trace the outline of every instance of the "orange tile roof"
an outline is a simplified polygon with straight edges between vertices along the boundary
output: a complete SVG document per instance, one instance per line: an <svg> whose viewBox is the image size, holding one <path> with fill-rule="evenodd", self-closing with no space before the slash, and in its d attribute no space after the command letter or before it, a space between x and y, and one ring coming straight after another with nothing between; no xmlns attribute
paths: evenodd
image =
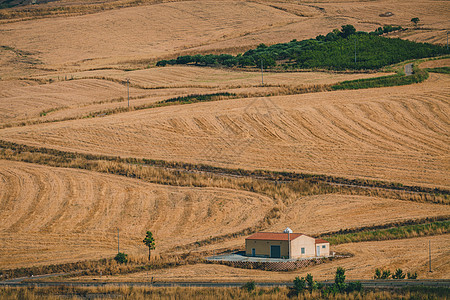
<svg viewBox="0 0 450 300"><path fill-rule="evenodd" d="M288 241L288 233L284 233L264 232L258 232L246 238L246 240L271 240L284 241ZM291 233L290 235L290 239L291 241L303 235L304 234L298 233Z"/></svg>
<svg viewBox="0 0 450 300"><path fill-rule="evenodd" d="M317 238L316 240L315 238L315 244L330 243L328 241L321 239Z"/></svg>

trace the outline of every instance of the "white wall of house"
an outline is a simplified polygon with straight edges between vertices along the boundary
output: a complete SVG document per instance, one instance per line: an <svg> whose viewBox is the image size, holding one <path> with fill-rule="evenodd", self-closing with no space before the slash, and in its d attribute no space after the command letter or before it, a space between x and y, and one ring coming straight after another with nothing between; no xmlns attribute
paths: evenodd
<svg viewBox="0 0 450 300"><path fill-rule="evenodd" d="M314 257L315 255L315 239L311 237L303 235L291 241L291 258L301 258Z"/></svg>

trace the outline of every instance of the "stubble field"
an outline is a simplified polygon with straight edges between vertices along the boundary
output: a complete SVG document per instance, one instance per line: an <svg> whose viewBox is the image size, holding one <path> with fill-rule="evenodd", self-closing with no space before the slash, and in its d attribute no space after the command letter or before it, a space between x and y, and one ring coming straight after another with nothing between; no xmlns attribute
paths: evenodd
<svg viewBox="0 0 450 300"><path fill-rule="evenodd" d="M288 96L227 100L215 102L165 107L86 120L79 120L5 129L0 132L0 137L5 140L78 152L148 158L209 164L237 168L280 170L376 179L422 185L448 187L449 153L449 76L432 74L428 81L418 85L394 88L382 88L370 90L330 92Z"/></svg>
<svg viewBox="0 0 450 300"><path fill-rule="evenodd" d="M79 153L157 159L218 167L299 172L392 182L448 190L450 186L450 79L447 74L431 74L425 82L408 86L333 92L296 93L296 88L326 85L346 80L382 76L386 73L264 72L264 87L258 70L233 70L192 66L154 67L155 61L183 54L214 53L240 53L263 43L267 45L315 37L350 23L359 30L370 31L387 24L400 25L409 29L389 35L416 41L444 44L449 23L449 6L447 1L270 1L165 1L155 4L149 0L122 9L118 7L131 1L96 1L94 8L78 1L65 0L37 7L51 8L59 5L75 9L34 17L22 15L0 22L0 140ZM148 249L141 243L146 231L151 229L157 240L156 253L163 255L242 248L245 236L243 230L282 231L287 225L297 232L315 235L335 231L450 214L449 205L399 200L395 197L323 192L280 200L263 193L218 188L205 182L203 187L160 185L133 178L90 171L44 166L43 162L27 163L1 159L0 169L0 270L108 258L116 254L116 229L120 228L121 250L135 257L145 257ZM295 276L311 273L318 279L331 279L338 266L344 266L350 279L370 279L376 267L397 268L419 272L420 278L448 278L449 235L386 241L376 241L332 246L332 251L351 252L353 257L289 273L277 273L201 264L152 271L157 280L291 281ZM212 102L176 105L106 115L103 111L127 107L127 90L124 82L129 77L131 106L146 105L181 95L227 92L236 93L242 97ZM426 273L427 242L433 242L434 273ZM146 280L148 273L136 273L102 280ZM448 59L423 62L421 68L448 66ZM420 28L412 28L411 17L420 17ZM223 237L216 242L195 244L215 237ZM13 150L0 148L3 159ZM180 170L181 177L193 170ZM392 11L391 17L379 16ZM227 174L217 174L227 181Z"/></svg>

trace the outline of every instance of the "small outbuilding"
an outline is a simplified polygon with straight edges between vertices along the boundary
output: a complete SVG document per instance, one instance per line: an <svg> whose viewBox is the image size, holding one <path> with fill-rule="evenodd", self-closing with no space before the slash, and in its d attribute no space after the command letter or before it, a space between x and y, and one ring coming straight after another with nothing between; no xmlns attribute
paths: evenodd
<svg viewBox="0 0 450 300"><path fill-rule="evenodd" d="M250 236L245 239L246 247L246 255L254 257L287 258L295 258L326 257L330 255L330 247L328 241L311 237L301 233L294 233L288 227L284 232L280 233L270 232L259 232Z"/></svg>

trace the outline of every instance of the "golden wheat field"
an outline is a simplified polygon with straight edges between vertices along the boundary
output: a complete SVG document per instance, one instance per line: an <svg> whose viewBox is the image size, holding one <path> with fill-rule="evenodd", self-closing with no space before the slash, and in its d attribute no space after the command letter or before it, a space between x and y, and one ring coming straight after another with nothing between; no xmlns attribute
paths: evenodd
<svg viewBox="0 0 450 300"><path fill-rule="evenodd" d="M155 67L156 61L189 54L237 54L259 46L312 38L347 24L353 24L357 30L370 31L385 25L401 25L406 29L386 36L445 45L450 13L449 1L389 0L360 1L228 0L159 1L155 0L61 0L38 5L0 9L0 230L0 272L9 269L113 258L117 251L117 228L120 232L120 250L130 255L136 265L144 266L149 249L141 242L147 230L152 231L156 240L155 261L192 259L195 264L100 278L106 281L147 281L150 275L158 281L292 281L294 277L312 273L317 280L331 279L338 266L346 267L348 279L370 279L376 267L419 272L419 278L450 278L449 254L450 240L448 233L397 240L350 243L333 246L331 250L355 256L291 272L270 272L199 263L198 257L226 250L243 249L246 234L259 230L280 232L288 226L297 232L313 235L434 217L449 218L450 205L431 203L433 197L404 191L360 189L350 186L331 192L317 185L306 192L298 185L289 190L283 183L230 173L200 174L198 166L293 172L364 179L441 189L440 199L447 197L450 184L450 76L431 72L429 78L420 84L359 90L330 91L330 85L343 81L376 77L394 73L402 64L376 71L340 72L305 70L301 72L265 71L263 86L260 70L250 68L234 69L193 66ZM71 155L52 150L196 164L189 167L162 167L142 179L127 171L112 172L86 166L96 162L107 169L113 162L81 155L66 163ZM180 96L225 92L236 93L234 97L217 97L216 101L155 107L157 102ZM420 68L448 67L450 58L436 60L420 60ZM428 241L432 243L434 273L427 273ZM30 150L16 149L2 141L47 148ZM98 261L91 264L95 270L79 270L98 274L104 266ZM99 276L80 276L73 280L98 280ZM128 103L127 78L130 82L130 111L126 110ZM413 16L421 19L416 27L410 22ZM252 189L259 185L273 190ZM243 184L229 183L231 177ZM153 166L133 166L137 170Z"/></svg>
<svg viewBox="0 0 450 300"><path fill-rule="evenodd" d="M448 171L450 167L449 150L449 79L447 75L431 74L430 79L425 83L402 87L367 90L330 92L288 96L227 100L217 102L158 108L87 120L79 120L0 130L0 138L11 141L78 152L137 157L210 164L224 167L296 171L354 177L362 177L422 185L449 186Z"/></svg>

